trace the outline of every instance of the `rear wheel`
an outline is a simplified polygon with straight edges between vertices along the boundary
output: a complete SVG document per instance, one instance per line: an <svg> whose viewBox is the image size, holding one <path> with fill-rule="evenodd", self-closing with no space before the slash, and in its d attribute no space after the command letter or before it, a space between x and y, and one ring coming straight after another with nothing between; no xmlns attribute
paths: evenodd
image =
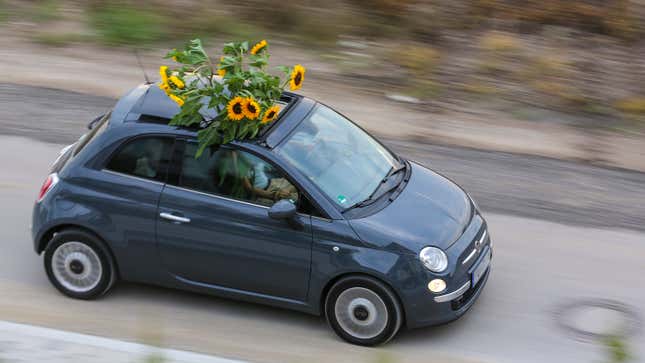
<svg viewBox="0 0 645 363"><path fill-rule="evenodd" d="M79 299L94 299L108 291L116 280L115 269L109 255L102 242L92 235L83 231L70 229L56 233L46 248L44 256L45 269L50 281L59 291L68 296Z"/></svg>
<svg viewBox="0 0 645 363"><path fill-rule="evenodd" d="M371 346L385 343L394 337L399 330L403 319L400 306L396 297L389 287L377 280L366 277L349 277L338 281L329 291L326 301L325 308L327 318L334 331L342 338L351 343L360 345Z"/></svg>

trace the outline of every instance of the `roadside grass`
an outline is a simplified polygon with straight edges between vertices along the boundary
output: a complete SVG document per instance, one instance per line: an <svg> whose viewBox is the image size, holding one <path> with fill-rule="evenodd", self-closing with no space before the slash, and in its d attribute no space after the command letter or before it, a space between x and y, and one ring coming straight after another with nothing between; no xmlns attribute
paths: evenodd
<svg viewBox="0 0 645 363"><path fill-rule="evenodd" d="M9 16L8 12L8 8L6 4L5 0L0 0L0 25L8 20Z"/></svg>
<svg viewBox="0 0 645 363"><path fill-rule="evenodd" d="M109 5L92 8L89 11L89 20L91 25L95 29L100 40L104 44L113 46L128 45L135 45L140 46L150 44L163 39L167 33L167 29L164 24L171 24L166 18L154 12L133 7Z"/></svg>
<svg viewBox="0 0 645 363"><path fill-rule="evenodd" d="M479 46L486 52L499 53L505 54L510 53L516 52L522 49L522 45L520 40L513 35L500 32L491 32L484 34L480 40Z"/></svg>
<svg viewBox="0 0 645 363"><path fill-rule="evenodd" d="M602 342L605 348L607 356L607 363L625 363L629 361L633 358L630 352L627 344L624 338L619 336L613 336L605 338Z"/></svg>
<svg viewBox="0 0 645 363"><path fill-rule="evenodd" d="M636 96L620 100L614 104L619 111L630 114L636 114L645 115L645 96Z"/></svg>
<svg viewBox="0 0 645 363"><path fill-rule="evenodd" d="M60 8L61 4L60 0L43 0L35 2L33 8L30 8L28 16L34 21L39 23L52 21L57 20L61 18Z"/></svg>
<svg viewBox="0 0 645 363"><path fill-rule="evenodd" d="M163 363L168 361L166 359L162 354L158 353L150 353L152 354L148 354L143 360L142 363Z"/></svg>
<svg viewBox="0 0 645 363"><path fill-rule="evenodd" d="M462 85L462 89L467 92L472 94L484 96L497 94L501 91L498 88L491 84L482 81L476 80L466 82Z"/></svg>
<svg viewBox="0 0 645 363"><path fill-rule="evenodd" d="M207 38L223 36L229 36L238 39L259 39L264 33L262 29L255 25L245 22L241 22L234 18L224 14L205 11L199 14L195 14L192 21L177 25L178 32L170 37L183 40L191 38Z"/></svg>

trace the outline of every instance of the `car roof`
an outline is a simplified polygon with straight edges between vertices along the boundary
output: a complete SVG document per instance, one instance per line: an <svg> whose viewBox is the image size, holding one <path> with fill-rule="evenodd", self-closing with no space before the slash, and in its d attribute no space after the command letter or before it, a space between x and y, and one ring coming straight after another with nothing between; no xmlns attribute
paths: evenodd
<svg viewBox="0 0 645 363"><path fill-rule="evenodd" d="M118 100L111 114L110 125L115 126L134 123L167 125L170 119L180 112L180 107L166 95L164 91L159 88L157 83L145 83L131 90ZM276 139L278 135L287 134L300 120L293 120L285 123L286 115L298 104L305 100L305 104L312 106L315 102L304 97L290 92L283 92L280 102L284 105L278 118L268 127L262 130L255 142L259 141L264 142L268 139ZM175 130L192 131L196 132L199 128L182 128L168 125L169 131ZM213 114L213 110L204 110L208 114ZM297 113L301 115L302 111Z"/></svg>

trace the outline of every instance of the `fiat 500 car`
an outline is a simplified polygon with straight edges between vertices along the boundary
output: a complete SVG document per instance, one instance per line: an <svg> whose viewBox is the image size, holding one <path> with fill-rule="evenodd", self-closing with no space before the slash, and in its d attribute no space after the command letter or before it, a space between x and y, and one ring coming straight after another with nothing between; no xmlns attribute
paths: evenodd
<svg viewBox="0 0 645 363"><path fill-rule="evenodd" d="M104 294L119 280L140 282L281 307L325 316L333 330L343 339L359 345L376 345L392 339L402 327L413 328L440 324L457 319L473 305L488 280L493 248L484 218L470 196L452 181L421 165L396 154L338 112L311 99L285 92L279 118L263 129L255 139L208 148L196 159L197 130L167 125L179 109L156 85L144 84L132 90L117 102L112 111L90 123L90 130L75 143L62 150L40 190L33 211L32 231L35 252L44 256L45 270L52 284L65 295L80 299L94 299Z"/></svg>

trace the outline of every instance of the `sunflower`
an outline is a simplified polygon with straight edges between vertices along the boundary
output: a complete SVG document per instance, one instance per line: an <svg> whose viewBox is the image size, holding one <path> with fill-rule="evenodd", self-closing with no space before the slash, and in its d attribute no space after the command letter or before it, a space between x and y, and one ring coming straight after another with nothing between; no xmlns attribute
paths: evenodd
<svg viewBox="0 0 645 363"><path fill-rule="evenodd" d="M276 119L278 114L279 114L280 108L278 105L274 105L267 109L261 122L262 124L266 124L271 122L275 120Z"/></svg>
<svg viewBox="0 0 645 363"><path fill-rule="evenodd" d="M159 71L161 78L161 80L163 84L167 84L168 82L168 77L167 73L168 67L166 66L160 66Z"/></svg>
<svg viewBox="0 0 645 363"><path fill-rule="evenodd" d="M248 119L253 120L257 119L260 113L261 109L258 103L252 98L247 98L243 101L245 101L244 106L244 114Z"/></svg>
<svg viewBox="0 0 645 363"><path fill-rule="evenodd" d="M305 68L299 64L295 65L290 76L289 85L290 83L290 89L293 91L300 89L304 80L305 72Z"/></svg>
<svg viewBox="0 0 645 363"><path fill-rule="evenodd" d="M268 44L266 40L262 40L254 45L251 50L250 53L253 55L255 55L260 52L266 48Z"/></svg>
<svg viewBox="0 0 645 363"><path fill-rule="evenodd" d="M185 101L181 98L173 94L171 94L167 95L181 107L181 105L182 107Z"/></svg>
<svg viewBox="0 0 645 363"><path fill-rule="evenodd" d="M230 120L238 121L242 119L245 115L245 101L242 97L236 96L228 102L227 107L227 115Z"/></svg>
<svg viewBox="0 0 645 363"><path fill-rule="evenodd" d="M224 77L226 74L226 70L221 68L222 66L222 64L221 64L225 57L223 56L220 58L220 62L218 66L217 72L220 77Z"/></svg>
<svg viewBox="0 0 645 363"><path fill-rule="evenodd" d="M186 86L185 85L183 81L178 77L174 75L173 75L169 77L169 81L177 87L177 88L182 89Z"/></svg>
<svg viewBox="0 0 645 363"><path fill-rule="evenodd" d="M166 83L160 83L159 86L159 88L163 90L166 94L168 94L170 90L170 86Z"/></svg>

